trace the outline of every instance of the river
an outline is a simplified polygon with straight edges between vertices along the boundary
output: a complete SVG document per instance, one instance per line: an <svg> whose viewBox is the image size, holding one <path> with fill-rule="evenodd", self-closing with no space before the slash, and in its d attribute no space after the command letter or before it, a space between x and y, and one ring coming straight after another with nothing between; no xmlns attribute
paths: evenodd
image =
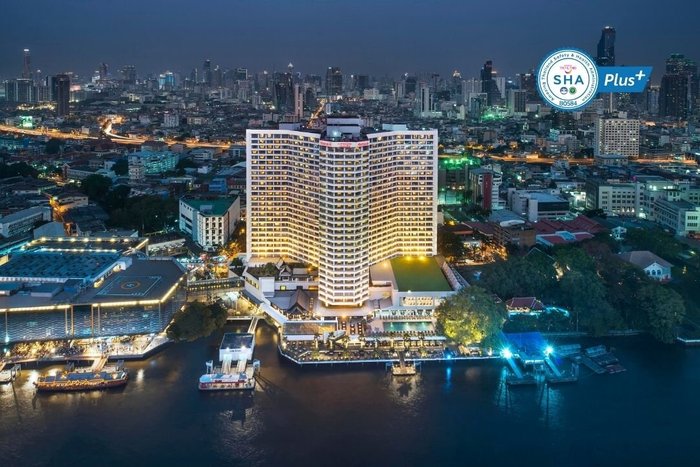
<svg viewBox="0 0 700 467"><path fill-rule="evenodd" d="M0 466L181 466L210 465L362 466L499 465L696 465L700 456L697 452L700 379L700 350L655 344L644 338L621 338L610 341L627 372L615 375L593 375L582 367L580 382L552 389L529 387L506 389L503 366L498 362L425 366L418 378L400 384L379 367L296 368L278 356L272 328L258 326L256 356L262 363L262 380L253 396L237 393L198 393L196 383L206 361L215 357L220 335L192 343L172 345L145 361L127 363L132 379L122 391L37 395L30 382L37 372L29 367L14 384L0 387Z"/></svg>

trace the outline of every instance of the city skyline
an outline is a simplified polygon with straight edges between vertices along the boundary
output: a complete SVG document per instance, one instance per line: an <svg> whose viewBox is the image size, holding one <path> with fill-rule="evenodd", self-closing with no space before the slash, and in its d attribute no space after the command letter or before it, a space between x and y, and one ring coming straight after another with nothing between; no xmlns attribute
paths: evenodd
<svg viewBox="0 0 700 467"><path fill-rule="evenodd" d="M561 8L543 0L528 4L528 8L542 10L537 18L525 21L526 8L516 3L498 11L498 18L489 4L453 4L445 0L434 1L426 11L435 16L422 14L422 2L407 1L400 10L389 1L355 3L356 9L350 10L335 2L305 1L305 8L288 1L246 3L211 0L203 8L193 9L191 0L175 0L167 3L157 0L140 5L130 0L118 11L111 11L109 6L74 0L58 3L39 0L37 10L26 11L15 5L7 5L6 16L14 19L2 32L4 46L0 53L0 76L7 78L22 76L22 49L31 49L33 70L40 69L44 75L73 71L86 78L104 62L108 63L113 74L124 65L135 65L141 75L169 70L185 73L208 59L224 67L244 66L252 70L282 71L290 60L302 74L320 74L329 66L339 66L344 73L363 73L394 76L406 72L437 72L445 76L456 68L465 77L478 76L480 64L491 59L500 76L512 76L536 67L545 53L561 46L575 46L595 55L601 29L609 25L617 29L616 52L618 65L653 65L659 72L670 53L682 53L693 59L700 57L700 46L692 40L692 15L681 15L673 20L655 15L652 1L617 3L613 5L600 1L583 3L574 0L567 9L576 10L577 21L562 20ZM672 0L668 8L686 9L688 5L678 0ZM65 23L80 17L79 27L65 29ZM124 35L118 31L128 23L130 34ZM652 80L658 84L661 74L656 72ZM344 20L335 20L340 13Z"/></svg>

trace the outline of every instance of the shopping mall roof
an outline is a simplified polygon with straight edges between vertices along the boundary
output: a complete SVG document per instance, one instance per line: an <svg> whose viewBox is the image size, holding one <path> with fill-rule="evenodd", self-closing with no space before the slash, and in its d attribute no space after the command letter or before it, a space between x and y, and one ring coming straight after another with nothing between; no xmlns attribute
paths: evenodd
<svg viewBox="0 0 700 467"><path fill-rule="evenodd" d="M69 252L65 251L57 252L26 252L12 255L9 261L0 267L0 278L6 278L3 280L32 278L37 279L54 279L58 280L67 279L80 279L87 280L112 267L120 257L119 253L108 252L87 254L79 251Z"/></svg>

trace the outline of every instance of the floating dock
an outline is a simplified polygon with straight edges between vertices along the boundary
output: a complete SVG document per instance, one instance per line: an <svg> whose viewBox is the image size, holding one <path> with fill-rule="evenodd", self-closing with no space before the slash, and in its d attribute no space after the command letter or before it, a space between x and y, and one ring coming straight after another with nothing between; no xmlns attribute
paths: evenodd
<svg viewBox="0 0 700 467"><path fill-rule="evenodd" d="M393 376L411 376L416 375L421 364L420 362L406 362L403 352L399 352L399 361L386 364L387 368L390 368Z"/></svg>

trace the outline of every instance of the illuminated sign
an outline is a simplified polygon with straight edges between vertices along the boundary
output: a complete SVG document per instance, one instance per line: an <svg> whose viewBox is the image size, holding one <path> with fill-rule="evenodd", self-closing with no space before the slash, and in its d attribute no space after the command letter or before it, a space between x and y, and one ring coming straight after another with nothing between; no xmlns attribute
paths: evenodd
<svg viewBox="0 0 700 467"><path fill-rule="evenodd" d="M19 127L21 128L30 129L34 128L33 116L20 116L19 119Z"/></svg>

